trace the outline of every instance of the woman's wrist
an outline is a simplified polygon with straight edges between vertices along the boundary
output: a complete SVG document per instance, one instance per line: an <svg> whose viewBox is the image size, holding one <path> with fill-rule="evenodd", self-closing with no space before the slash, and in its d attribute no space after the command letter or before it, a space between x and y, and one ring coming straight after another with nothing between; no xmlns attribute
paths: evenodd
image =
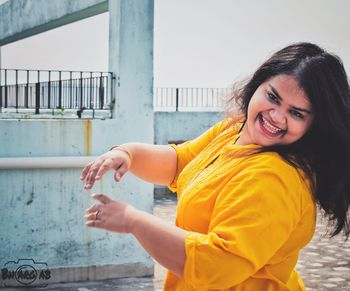
<svg viewBox="0 0 350 291"><path fill-rule="evenodd" d="M112 146L109 150L110 151L114 151L116 150L121 151L125 153L129 156L130 161L132 161L132 154L130 150L124 145L116 145Z"/></svg>
<svg viewBox="0 0 350 291"><path fill-rule="evenodd" d="M133 235L135 235L136 230L138 225L140 221L142 221L143 212L131 206L130 207L128 210L132 213L129 213L129 216L127 220L128 222L127 228L127 232Z"/></svg>

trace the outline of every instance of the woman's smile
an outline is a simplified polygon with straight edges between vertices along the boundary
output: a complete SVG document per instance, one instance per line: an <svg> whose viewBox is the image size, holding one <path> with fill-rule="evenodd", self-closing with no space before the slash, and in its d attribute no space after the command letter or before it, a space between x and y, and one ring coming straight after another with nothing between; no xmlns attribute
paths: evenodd
<svg viewBox="0 0 350 291"><path fill-rule="evenodd" d="M264 117L262 113L259 113L257 120L260 128L263 134L267 135L268 137L272 137L272 138L280 136L282 136L285 132L286 134L286 130L279 128L273 125L265 118Z"/></svg>

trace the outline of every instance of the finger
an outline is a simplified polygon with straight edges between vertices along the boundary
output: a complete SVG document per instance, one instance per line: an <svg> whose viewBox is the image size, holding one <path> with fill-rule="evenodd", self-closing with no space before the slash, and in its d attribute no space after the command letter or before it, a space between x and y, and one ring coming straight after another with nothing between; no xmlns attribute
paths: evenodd
<svg viewBox="0 0 350 291"><path fill-rule="evenodd" d="M109 170L112 168L112 161L109 159L108 159L103 162L103 163L100 167L97 173L96 172L96 176L95 179L98 180Z"/></svg>
<svg viewBox="0 0 350 291"><path fill-rule="evenodd" d="M92 164L94 163L92 162L88 163L83 169L80 177L80 181L81 180L83 181L86 177Z"/></svg>
<svg viewBox="0 0 350 291"><path fill-rule="evenodd" d="M92 198L97 200L104 204L106 204L110 202L112 200L109 197L103 194L99 194L95 193L91 195Z"/></svg>
<svg viewBox="0 0 350 291"><path fill-rule="evenodd" d="M94 183L92 182L91 181L91 177L90 179L92 169L90 167L90 169L85 179L86 183L84 187L84 189L91 189Z"/></svg>
<svg viewBox="0 0 350 291"><path fill-rule="evenodd" d="M95 204L91 206L84 211L87 213L94 213L98 211L101 211L101 204Z"/></svg>
<svg viewBox="0 0 350 291"><path fill-rule="evenodd" d="M117 182L119 182L124 175L128 170L128 167L126 163L125 162L117 169L115 174L114 177Z"/></svg>
<svg viewBox="0 0 350 291"><path fill-rule="evenodd" d="M86 181L85 189L91 189L94 184L95 180L95 177L99 169L102 162L95 162L90 168Z"/></svg>
<svg viewBox="0 0 350 291"><path fill-rule="evenodd" d="M85 190L88 190L92 188L94 184L94 182L86 182L85 186L84 187Z"/></svg>
<svg viewBox="0 0 350 291"><path fill-rule="evenodd" d="M94 213L91 213L84 215L84 219L87 221L91 221L90 220L92 221L97 220L97 212L92 212Z"/></svg>
<svg viewBox="0 0 350 291"><path fill-rule="evenodd" d="M86 226L90 227L103 228L103 222L102 222L99 220L88 220L90 221L86 221L85 224Z"/></svg>

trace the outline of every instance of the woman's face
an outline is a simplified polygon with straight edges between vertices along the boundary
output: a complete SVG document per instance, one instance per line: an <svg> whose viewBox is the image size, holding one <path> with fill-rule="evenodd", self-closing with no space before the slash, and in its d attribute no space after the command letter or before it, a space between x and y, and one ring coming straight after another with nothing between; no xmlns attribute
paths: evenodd
<svg viewBox="0 0 350 291"><path fill-rule="evenodd" d="M304 91L299 86L297 82L293 77L286 75L277 75L259 86L253 95L248 106L247 119L237 143L242 145L247 144L255 144L263 146L280 145L285 145L290 144L300 139L309 129L313 119L312 107Z"/></svg>

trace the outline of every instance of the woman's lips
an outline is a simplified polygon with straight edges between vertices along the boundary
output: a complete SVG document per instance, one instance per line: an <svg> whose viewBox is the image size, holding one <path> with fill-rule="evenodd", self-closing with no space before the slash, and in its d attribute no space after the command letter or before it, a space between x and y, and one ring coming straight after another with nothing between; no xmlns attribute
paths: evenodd
<svg viewBox="0 0 350 291"><path fill-rule="evenodd" d="M258 118L260 128L264 134L270 137L276 137L282 135L285 131L285 130L278 128L272 125L266 120L263 117L261 113L259 113Z"/></svg>

